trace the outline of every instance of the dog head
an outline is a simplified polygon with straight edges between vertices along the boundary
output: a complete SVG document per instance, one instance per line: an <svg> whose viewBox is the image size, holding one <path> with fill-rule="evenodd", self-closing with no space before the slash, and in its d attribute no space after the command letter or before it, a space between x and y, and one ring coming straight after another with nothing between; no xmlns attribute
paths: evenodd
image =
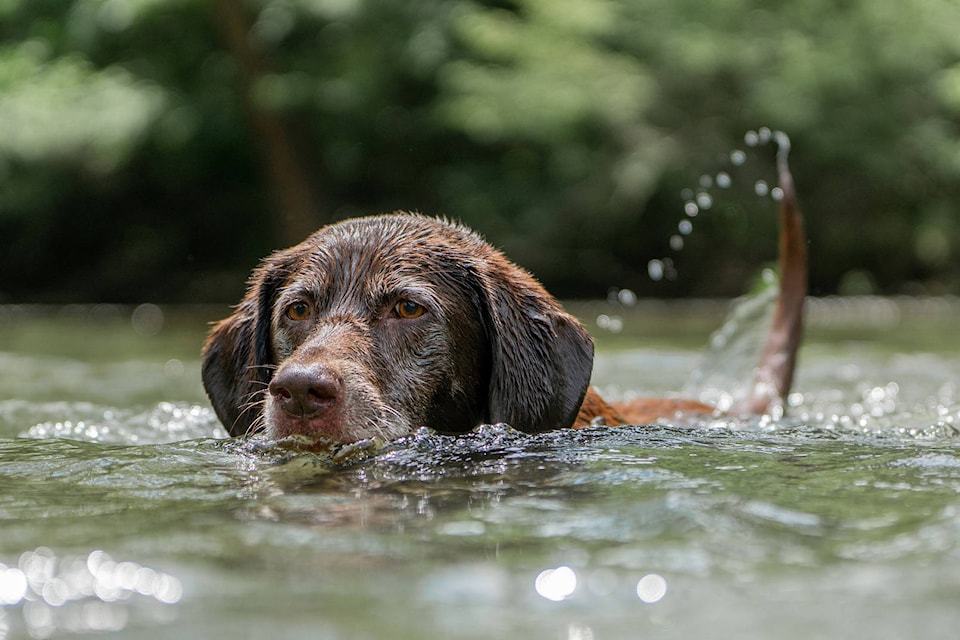
<svg viewBox="0 0 960 640"><path fill-rule="evenodd" d="M233 436L264 428L272 438L302 433L347 442L376 436L391 440L425 425L442 432L462 432L484 423L506 423L527 433L572 425L586 391L592 366L593 342L585 330L533 277L463 226L415 214L395 214L349 220L322 228L302 243L268 257L253 273L247 293L233 315L216 324L203 350L203 384L220 419Z"/></svg>

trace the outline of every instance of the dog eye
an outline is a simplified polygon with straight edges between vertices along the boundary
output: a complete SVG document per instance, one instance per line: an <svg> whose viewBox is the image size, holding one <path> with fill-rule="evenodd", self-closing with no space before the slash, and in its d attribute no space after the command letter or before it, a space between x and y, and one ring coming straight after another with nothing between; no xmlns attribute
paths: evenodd
<svg viewBox="0 0 960 640"><path fill-rule="evenodd" d="M285 314L288 319L295 321L303 321L309 318L311 314L311 308L309 304L301 300L297 300L289 305L286 309Z"/></svg>
<svg viewBox="0 0 960 640"><path fill-rule="evenodd" d="M425 307L415 302L409 300L405 300L398 303L395 308L396 313L400 318L407 319L413 319L422 316L426 311Z"/></svg>

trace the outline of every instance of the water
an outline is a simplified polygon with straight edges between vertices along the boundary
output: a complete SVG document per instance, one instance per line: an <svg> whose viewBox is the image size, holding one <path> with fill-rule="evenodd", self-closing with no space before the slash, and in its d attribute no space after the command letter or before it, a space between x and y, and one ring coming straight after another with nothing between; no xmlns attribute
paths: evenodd
<svg viewBox="0 0 960 640"><path fill-rule="evenodd" d="M562 638L955 638L960 627L960 404L956 301L866 301L815 303L792 406L784 419L572 431L527 436L496 425L459 438L420 432L378 451L359 448L339 455L225 438L200 389L198 352L207 321L222 315L223 309L141 310L139 325L124 308L3 309L0 321L0 638L71 637L93 632L122 638ZM595 382L610 396L681 389L697 369L732 378L745 360L719 345L705 357L702 347L727 310L717 303L639 303L626 307L602 303L573 306L583 318L619 317L618 333L591 326L600 343Z"/></svg>

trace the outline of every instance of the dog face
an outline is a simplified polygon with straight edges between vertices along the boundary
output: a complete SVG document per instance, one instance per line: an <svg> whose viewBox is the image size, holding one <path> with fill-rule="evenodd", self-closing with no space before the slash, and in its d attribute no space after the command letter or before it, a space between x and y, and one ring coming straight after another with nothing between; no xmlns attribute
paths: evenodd
<svg viewBox="0 0 960 640"><path fill-rule="evenodd" d="M392 440L424 425L442 432L463 432L483 423L504 422L528 432L572 425L586 391L592 366L593 344L588 334L533 278L467 228L411 213L350 220L322 228L303 243L270 256L255 270L246 296L233 315L216 325L203 351L203 382L220 419L234 436L263 428L274 438L303 433L346 443L374 436Z"/></svg>

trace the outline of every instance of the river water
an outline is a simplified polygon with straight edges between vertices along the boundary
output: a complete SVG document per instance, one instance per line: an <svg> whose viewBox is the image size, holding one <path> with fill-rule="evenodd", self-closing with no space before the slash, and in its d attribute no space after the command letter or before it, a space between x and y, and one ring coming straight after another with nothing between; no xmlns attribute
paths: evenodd
<svg viewBox="0 0 960 640"><path fill-rule="evenodd" d="M633 638L956 638L960 632L960 343L955 333L960 307L954 300L814 301L792 404L783 418L554 432L530 437L496 425L459 438L421 431L381 449L316 454L255 439L227 440L200 387L198 354L207 322L224 314L223 308L0 307L0 639L66 637L92 633L121 638L507 638L579 640ZM749 365L736 330L717 333L711 350L702 347L725 315L726 304L686 302L612 306L604 303L573 305L599 339L595 383L610 397L694 389L717 399Z"/></svg>

